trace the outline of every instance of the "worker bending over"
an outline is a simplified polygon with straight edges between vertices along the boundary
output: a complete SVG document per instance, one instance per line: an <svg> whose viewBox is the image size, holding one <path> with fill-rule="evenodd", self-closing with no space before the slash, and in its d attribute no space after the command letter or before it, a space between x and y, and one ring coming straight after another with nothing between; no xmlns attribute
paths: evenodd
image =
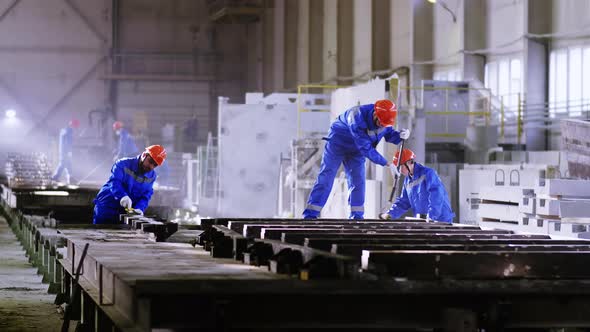
<svg viewBox="0 0 590 332"><path fill-rule="evenodd" d="M401 160L401 172L405 177L403 188L401 195L392 205L388 212L380 214L380 219L396 219L401 217L405 212L411 208L415 214L424 216L429 221L452 223L454 216L447 193L436 171L419 163L415 162L415 156L414 152L408 149L404 149L400 158L399 150L395 155L393 163L396 167Z"/></svg>
<svg viewBox="0 0 590 332"><path fill-rule="evenodd" d="M362 105L353 107L341 114L331 125L328 135L319 174L308 199L306 208L303 212L303 219L317 219L329 196L338 169L342 163L347 176L349 192L350 219L364 219L365 183L365 157L377 164L389 167L392 171L397 172L396 168L391 165L375 148L382 138L391 143L396 144L409 137L410 133L409 129L404 129L399 132L393 129L397 114L396 104L389 100L379 100L373 104Z"/></svg>
<svg viewBox="0 0 590 332"><path fill-rule="evenodd" d="M108 181L103 185L94 201L95 205L94 209L93 224L113 224L119 222L119 215L126 213L132 210L136 213L142 214L148 206L150 200L153 193L153 184L157 177L154 169L163 163L166 158L166 151L161 145L153 145L146 148L144 152L136 157L120 159L116 161L111 170L111 175Z"/></svg>

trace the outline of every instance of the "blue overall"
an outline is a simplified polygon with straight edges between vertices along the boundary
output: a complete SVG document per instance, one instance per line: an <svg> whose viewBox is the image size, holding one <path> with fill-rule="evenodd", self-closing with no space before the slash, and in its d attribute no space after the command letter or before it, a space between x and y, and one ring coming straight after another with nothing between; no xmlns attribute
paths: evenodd
<svg viewBox="0 0 590 332"><path fill-rule="evenodd" d="M354 107L341 114L331 125L328 136L318 177L308 199L306 208L303 212L303 218L309 219L318 217L330 194L338 168L343 164L347 178L349 193L349 203L351 211L349 218L354 219L364 219L365 183L365 157L378 165L387 166L387 160L374 149L383 137L389 143L397 144L401 142L398 132L391 127L377 127L373 120L374 104L368 104Z"/></svg>
<svg viewBox="0 0 590 332"><path fill-rule="evenodd" d="M134 209L145 211L153 193L153 184L157 177L155 171L151 171L144 174L139 171L140 156L132 158L124 158L116 161L111 170L111 175L108 181L103 185L94 201L95 205L94 209L93 224L111 224L119 222L119 215L125 213L124 208L120 206L120 200L125 196L129 196L132 201Z"/></svg>
<svg viewBox="0 0 590 332"><path fill-rule="evenodd" d="M118 146L116 154L116 159L136 156L139 151L135 143L134 137L124 128L121 128L120 130Z"/></svg>
<svg viewBox="0 0 590 332"><path fill-rule="evenodd" d="M73 130L71 127L67 127L60 130L59 143L59 163L52 178L55 182L59 179L64 171L71 176L72 168L72 152Z"/></svg>
<svg viewBox="0 0 590 332"><path fill-rule="evenodd" d="M413 177L408 176L405 178L403 190L401 196L397 198L388 212L394 220L400 217L411 208L415 214L427 214L431 220L440 222L451 223L455 215L452 211L447 193L442 183L435 170L422 165L418 163L414 163Z"/></svg>

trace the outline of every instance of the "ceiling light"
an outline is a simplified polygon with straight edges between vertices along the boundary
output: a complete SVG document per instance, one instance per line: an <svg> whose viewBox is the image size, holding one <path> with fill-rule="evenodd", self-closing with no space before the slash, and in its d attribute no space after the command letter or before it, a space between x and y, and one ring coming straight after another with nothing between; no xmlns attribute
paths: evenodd
<svg viewBox="0 0 590 332"><path fill-rule="evenodd" d="M436 4L436 0L426 0L429 2L434 4L435 2Z"/></svg>
<svg viewBox="0 0 590 332"><path fill-rule="evenodd" d="M34 190L33 195L44 196L69 196L69 192L65 191L35 191Z"/></svg>
<svg viewBox="0 0 590 332"><path fill-rule="evenodd" d="M9 109L5 111L5 114L6 118L15 118L16 116L16 111L12 109Z"/></svg>

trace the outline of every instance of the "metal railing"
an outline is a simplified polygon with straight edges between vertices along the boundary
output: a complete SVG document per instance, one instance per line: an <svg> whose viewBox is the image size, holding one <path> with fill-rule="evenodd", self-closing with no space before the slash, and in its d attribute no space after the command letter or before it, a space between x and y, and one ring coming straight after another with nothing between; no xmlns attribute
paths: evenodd
<svg viewBox="0 0 590 332"><path fill-rule="evenodd" d="M127 52L113 55L112 60L118 74L129 75L157 75L180 76L213 75L215 66L216 54L212 53L160 53L138 52Z"/></svg>
<svg viewBox="0 0 590 332"><path fill-rule="evenodd" d="M453 117L462 116L467 118L467 123L471 125L485 126L498 123L500 119L498 113L494 111L491 105L492 94L490 89L484 88L458 87L444 86L446 87L436 86L434 87L424 86L418 87L399 87L403 91L409 91L409 93L402 93L401 96L410 95L414 95L414 104L410 101L401 99L400 103L402 112L414 108L423 109L426 117L440 117L440 120L444 127L444 131L438 132L431 132L426 135L432 138L454 138L458 139L465 138L466 134L463 127L461 131L453 132L450 124L453 120ZM423 97L423 91L440 91L443 95L443 105L436 110L425 104ZM461 92L469 93L468 102L464 105L451 105L450 98L451 94Z"/></svg>
<svg viewBox="0 0 590 332"><path fill-rule="evenodd" d="M526 140L525 131L530 129L547 130L554 134L560 133L560 120L565 118L580 119L590 119L590 99L571 100L549 103L551 102L537 103L533 104L526 101L526 95L522 93L516 93L511 95L503 95L498 97L501 101L500 110L500 130L499 134L502 143L515 143L522 144ZM506 101L510 98L517 101L508 103Z"/></svg>
<svg viewBox="0 0 590 332"><path fill-rule="evenodd" d="M329 93L333 90L346 87L345 86L314 84L297 85L297 138L302 138L301 123L301 112L330 112L330 97Z"/></svg>

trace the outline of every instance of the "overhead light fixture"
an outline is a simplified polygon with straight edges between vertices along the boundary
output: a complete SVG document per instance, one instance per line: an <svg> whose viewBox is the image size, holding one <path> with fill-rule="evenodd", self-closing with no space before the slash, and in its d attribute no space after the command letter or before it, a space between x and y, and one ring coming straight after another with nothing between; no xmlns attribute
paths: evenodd
<svg viewBox="0 0 590 332"><path fill-rule="evenodd" d="M437 2L437 0L427 0L429 3L434 4L439 4L447 11L451 14L452 18L454 23L456 23L457 19L455 14L447 5L444 1Z"/></svg>
<svg viewBox="0 0 590 332"><path fill-rule="evenodd" d="M5 114L6 118L10 118L9 119L17 117L16 116L16 111L12 109L7 109L5 112Z"/></svg>
<svg viewBox="0 0 590 332"><path fill-rule="evenodd" d="M33 195L44 196L69 196L69 192L67 191L35 191L34 190Z"/></svg>

